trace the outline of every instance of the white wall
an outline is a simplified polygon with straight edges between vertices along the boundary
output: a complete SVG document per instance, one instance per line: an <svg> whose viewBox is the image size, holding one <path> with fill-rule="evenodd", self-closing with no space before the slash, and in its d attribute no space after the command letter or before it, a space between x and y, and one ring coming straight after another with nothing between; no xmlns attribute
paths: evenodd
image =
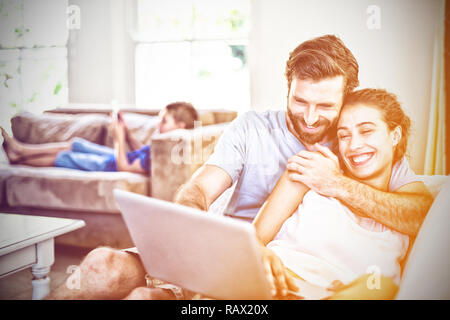
<svg viewBox="0 0 450 320"><path fill-rule="evenodd" d="M31 0L2 0L0 7L0 125L10 132L10 120L17 112L26 111L36 113L67 104L68 94L67 51L66 45L68 37L68 31L66 27L66 16L67 0L43 0L39 1Z"/></svg>
<svg viewBox="0 0 450 320"><path fill-rule="evenodd" d="M109 103L113 100L122 104L134 104L134 45L127 33L125 17L125 0L70 0L68 4L79 6L81 15L80 29L70 31L69 44L69 103Z"/></svg>
<svg viewBox="0 0 450 320"><path fill-rule="evenodd" d="M251 72L251 89L252 105L255 110L278 109L285 109L287 89L284 75L285 65L289 52L302 42L311 38L326 34L334 34L340 37L353 53L358 61L360 68L360 88L371 87L384 88L398 95L399 99L413 123L413 130L410 140L410 164L417 173L422 173L423 169L430 96L433 46L436 20L442 0L322 0L310 1L288 0L253 0L252 33L249 56ZM366 12L368 5L377 5L381 10L381 28L377 30L368 30L366 23L369 16Z"/></svg>

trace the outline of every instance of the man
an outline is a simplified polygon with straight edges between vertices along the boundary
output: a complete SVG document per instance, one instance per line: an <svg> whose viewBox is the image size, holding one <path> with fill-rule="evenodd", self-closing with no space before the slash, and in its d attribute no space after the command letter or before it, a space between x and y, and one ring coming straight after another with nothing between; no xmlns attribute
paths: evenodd
<svg viewBox="0 0 450 320"><path fill-rule="evenodd" d="M322 194L333 196L359 209L360 214L370 216L372 207L377 207L379 216L373 218L383 223L388 219L394 228L413 235L417 232L432 200L423 183L410 183L392 193L381 192L342 176L336 159L326 153L314 152L318 142L332 148L335 132L335 125L346 93L358 86L358 65L352 54L336 36L328 35L307 41L299 45L290 55L286 68L288 87L287 111L271 111L263 113L249 112L232 122L223 134L211 157L178 192L175 201L181 204L205 210L226 190L236 184L234 192L225 214L251 221L263 205L279 178L286 169L288 158L293 180L301 182L293 183L295 192L305 192L310 188ZM145 271L137 256L101 247L90 253L81 265L82 283L83 292L79 292L76 298L123 298L135 287L145 285L144 278ZM175 297L168 289L148 290L141 288L129 294L131 297L152 298L155 293L159 297ZM269 228L266 221L260 221L257 231L262 243L267 243L273 235L273 228ZM409 173L408 163L404 162L402 166L392 175L401 179ZM53 298L64 298L72 295L65 288L54 294Z"/></svg>

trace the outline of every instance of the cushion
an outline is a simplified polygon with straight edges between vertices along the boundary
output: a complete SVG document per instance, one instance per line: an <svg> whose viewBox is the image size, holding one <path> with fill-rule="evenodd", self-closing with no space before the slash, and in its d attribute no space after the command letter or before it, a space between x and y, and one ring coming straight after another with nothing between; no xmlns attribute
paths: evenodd
<svg viewBox="0 0 450 320"><path fill-rule="evenodd" d="M206 126L214 124L218 124L227 122L231 122L237 116L237 112L233 111L225 110L216 110L212 111L208 110L199 110L198 112L199 116L199 120L202 122L202 126Z"/></svg>
<svg viewBox="0 0 450 320"><path fill-rule="evenodd" d="M201 121L202 126L206 126L210 125L215 124L215 120L214 113L210 111L198 111L198 120Z"/></svg>
<svg viewBox="0 0 450 320"><path fill-rule="evenodd" d="M427 187L433 196L435 198L440 191L444 184L450 179L449 176L441 175L419 175L419 179L424 182L424 183Z"/></svg>
<svg viewBox="0 0 450 320"><path fill-rule="evenodd" d="M32 144L65 141L75 137L80 137L99 144L103 144L106 132L106 128L109 122L109 116L98 114L82 114L78 115L56 114L51 114L45 113L41 115L37 115L27 112L22 112L11 119L11 126L14 137L20 141Z"/></svg>
<svg viewBox="0 0 450 320"><path fill-rule="evenodd" d="M6 183L7 179L11 176L12 173L11 170L8 170L0 169L0 205L5 205L7 204L6 199ZM0 162L0 168L7 166L8 165L3 162Z"/></svg>

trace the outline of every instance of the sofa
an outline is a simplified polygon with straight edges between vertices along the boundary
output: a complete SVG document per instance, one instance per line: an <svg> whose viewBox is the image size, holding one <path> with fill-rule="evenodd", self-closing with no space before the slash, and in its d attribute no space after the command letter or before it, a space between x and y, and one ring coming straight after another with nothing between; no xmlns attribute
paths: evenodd
<svg viewBox="0 0 450 320"><path fill-rule="evenodd" d="M212 152L219 137L229 122L238 115L234 111L208 110L200 111L201 126L188 130L181 129L163 134L153 134L159 121L158 114L160 110L144 110L128 108L122 110L127 126L134 136L143 143L151 145L151 173L147 175L125 172L87 172L55 167L43 168L9 164L3 148L0 163L0 212L49 216L85 220L86 227L57 238L55 243L91 248L102 246L121 248L132 246L132 242L113 197L113 188L122 189L170 201L172 200L178 188L189 179L193 172L203 164ZM98 108L76 108L72 107L50 110L40 115L24 112L19 113L11 119L11 129L14 137L20 141L32 144L65 141L73 137L81 137L93 142L113 147L113 138L110 113L112 109Z"/></svg>
<svg viewBox="0 0 450 320"><path fill-rule="evenodd" d="M450 176L445 176L436 175L434 176L421 176L422 181L426 184L433 195L434 201L422 225L411 249L404 268L401 281L400 286L395 298L399 300L414 299L450 299L450 196Z"/></svg>

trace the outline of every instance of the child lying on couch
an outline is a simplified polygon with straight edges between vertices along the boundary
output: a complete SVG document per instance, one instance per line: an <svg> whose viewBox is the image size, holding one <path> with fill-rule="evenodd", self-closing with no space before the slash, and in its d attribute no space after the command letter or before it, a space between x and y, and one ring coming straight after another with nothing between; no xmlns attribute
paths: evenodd
<svg viewBox="0 0 450 320"><path fill-rule="evenodd" d="M121 113L119 111L117 119L113 119L114 148L96 144L81 138L76 137L68 141L42 144L25 144L9 136L3 128L1 128L4 140L3 147L11 164L20 164L41 167L49 167L53 166L88 171L121 171L147 174L150 170L150 145L143 145L130 134ZM168 105L163 109L160 122L156 132L163 133L178 129L190 129L194 127L194 122L199 118L195 109L191 104L184 102L176 102ZM127 140L133 151L125 152L125 144Z"/></svg>

